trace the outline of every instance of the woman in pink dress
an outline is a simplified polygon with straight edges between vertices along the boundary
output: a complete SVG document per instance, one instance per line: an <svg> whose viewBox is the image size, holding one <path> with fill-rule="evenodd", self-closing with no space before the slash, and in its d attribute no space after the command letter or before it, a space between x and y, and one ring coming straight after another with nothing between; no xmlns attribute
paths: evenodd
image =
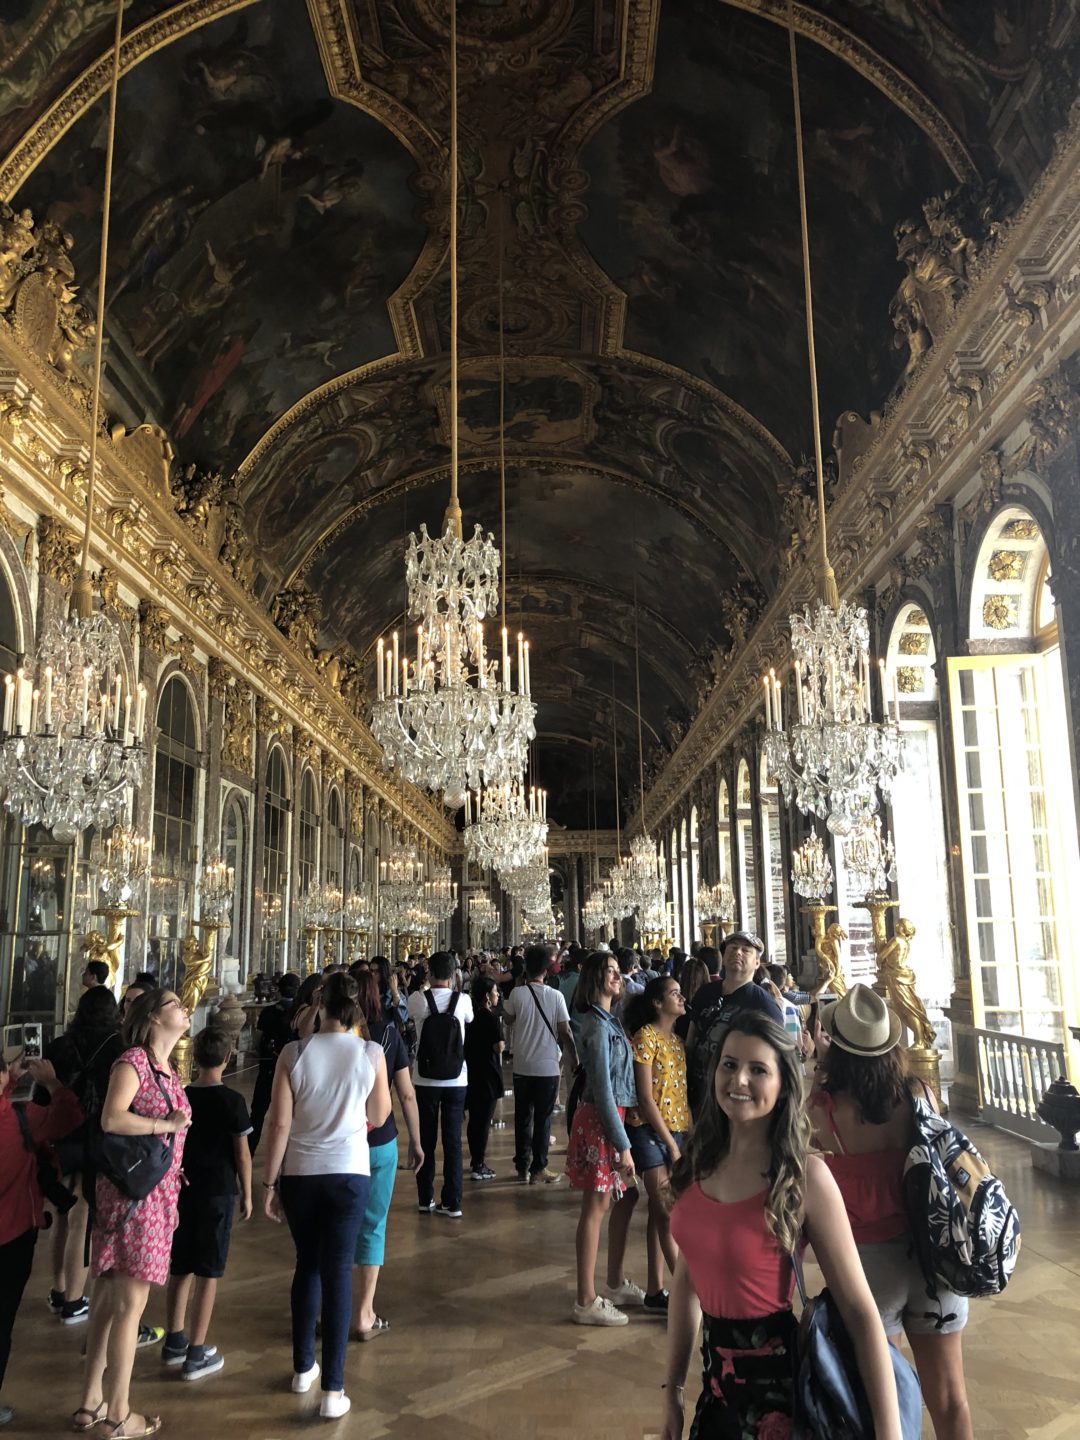
<svg viewBox="0 0 1080 1440"><path fill-rule="evenodd" d="M185 1132L192 1116L182 1083L170 1064L171 1053L191 1022L177 995L165 989L146 990L127 1007L122 1034L127 1047L113 1066L101 1117L102 1130L108 1134L173 1136L171 1168L157 1187L144 1199L134 1203L101 1174L97 1177L91 1272L96 1282L91 1304L83 1401L74 1418L76 1430L89 1430L99 1425L106 1440L128 1440L155 1434L162 1420L130 1411L129 1388L140 1320L153 1284L162 1285L167 1281L180 1184Z"/></svg>

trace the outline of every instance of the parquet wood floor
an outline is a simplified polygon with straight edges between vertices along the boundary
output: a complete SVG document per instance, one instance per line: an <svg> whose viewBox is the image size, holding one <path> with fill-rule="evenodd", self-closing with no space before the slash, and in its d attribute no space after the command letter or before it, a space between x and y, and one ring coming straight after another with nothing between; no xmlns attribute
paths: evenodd
<svg viewBox="0 0 1080 1440"><path fill-rule="evenodd" d="M574 1327L570 1322L577 1199L565 1188L524 1189L508 1178L512 1131L494 1131L490 1161L501 1179L481 1186L467 1181L463 1222L418 1216L412 1177L400 1172L389 1229L389 1260L379 1288L379 1311L392 1322L389 1334L373 1344L350 1346L346 1383L354 1408L342 1422L319 1422L317 1393L298 1398L289 1393L288 1290L293 1258L288 1233L258 1217L235 1230L229 1274L222 1283L211 1337L227 1356L224 1372L192 1386L161 1370L155 1350L137 1354L133 1391L135 1407L166 1416L165 1434L184 1440L287 1440L313 1428L351 1440L551 1440L555 1436L596 1440L647 1440L657 1432L664 1359L664 1325L632 1312L629 1326L611 1330ZM1023 1218L1024 1250L1016 1276L1003 1297L976 1303L964 1343L977 1440L1080 1440L1080 1190L1032 1171L1024 1144L972 1121L968 1127L1001 1175ZM62 1328L47 1312L48 1241L42 1236L32 1279L18 1320L4 1400L16 1408L17 1420L4 1434L34 1436L62 1434L77 1400L84 1327ZM644 1203L632 1227L628 1271L644 1279ZM154 1292L146 1319L163 1321L163 1295Z"/></svg>

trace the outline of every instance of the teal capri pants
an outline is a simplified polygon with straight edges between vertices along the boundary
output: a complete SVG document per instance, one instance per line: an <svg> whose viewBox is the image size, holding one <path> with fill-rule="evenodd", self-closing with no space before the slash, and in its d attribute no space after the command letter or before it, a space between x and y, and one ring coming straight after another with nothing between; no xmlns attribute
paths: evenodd
<svg viewBox="0 0 1080 1440"><path fill-rule="evenodd" d="M370 1186L367 1204L356 1244L354 1264L382 1266L384 1262L386 1225L396 1178L398 1156L397 1137L385 1143L370 1149Z"/></svg>

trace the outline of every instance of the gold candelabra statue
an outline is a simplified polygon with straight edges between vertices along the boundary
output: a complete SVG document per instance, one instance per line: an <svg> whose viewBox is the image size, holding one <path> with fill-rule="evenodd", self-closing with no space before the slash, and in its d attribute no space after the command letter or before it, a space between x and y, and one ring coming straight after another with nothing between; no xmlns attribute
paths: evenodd
<svg viewBox="0 0 1080 1440"><path fill-rule="evenodd" d="M185 968L180 990L181 1005L192 1017L206 994L212 973L216 936L222 924L218 920L200 920L197 924L199 938L190 933L182 942L181 957ZM176 1067L183 1084L190 1082L192 1067L192 1042L190 1031L177 1044L174 1053Z"/></svg>
<svg viewBox="0 0 1080 1440"><path fill-rule="evenodd" d="M91 913L106 920L106 932L103 936L99 931L89 931L81 937L80 946L84 959L84 966L93 961L104 961L109 969L108 985L114 984L119 969L120 955L124 944L126 921L138 913L133 910L106 906L97 908Z"/></svg>
<svg viewBox="0 0 1080 1440"><path fill-rule="evenodd" d="M113 985L119 970L120 955L124 943L126 921L139 913L136 905L148 872L150 853L150 841L127 827L115 827L107 838L96 840L90 856L90 869L101 901L91 914L106 921L106 934L91 930L79 941L85 962L104 961L109 967L109 984Z"/></svg>
<svg viewBox="0 0 1080 1440"><path fill-rule="evenodd" d="M827 903L825 898L833 888L833 870L822 839L812 833L805 843L793 852L791 876L796 893L806 901L799 911L810 919L812 944L817 960L817 977L811 992L815 997L827 989L839 997L846 993L847 985L841 968L840 944L849 937L840 924L834 921L826 928L826 916L836 911L837 907Z"/></svg>

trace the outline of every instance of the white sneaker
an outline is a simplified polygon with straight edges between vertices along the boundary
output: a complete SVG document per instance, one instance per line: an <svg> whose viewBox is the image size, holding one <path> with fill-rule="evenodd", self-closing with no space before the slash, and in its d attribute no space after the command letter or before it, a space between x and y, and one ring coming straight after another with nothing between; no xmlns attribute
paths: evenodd
<svg viewBox="0 0 1080 1440"><path fill-rule="evenodd" d="M343 1392L336 1394L332 1392L327 1392L323 1394L320 1406L320 1414L321 1418L336 1419L345 1415L351 1409L351 1402L348 1396Z"/></svg>
<svg viewBox="0 0 1080 1440"><path fill-rule="evenodd" d="M307 1372L294 1372L291 1387L294 1393L302 1394L308 1391L320 1372L319 1364L315 1362Z"/></svg>
<svg viewBox="0 0 1080 1440"><path fill-rule="evenodd" d="M619 1326L628 1324L628 1317L620 1311L607 1299L598 1294L590 1305L584 1306L575 1302L573 1309L572 1322L583 1325L606 1326Z"/></svg>
<svg viewBox="0 0 1080 1440"><path fill-rule="evenodd" d="M644 1305L645 1291L633 1282L624 1278L620 1285L615 1287L604 1285L598 1287L599 1294L605 1298L614 1305Z"/></svg>

